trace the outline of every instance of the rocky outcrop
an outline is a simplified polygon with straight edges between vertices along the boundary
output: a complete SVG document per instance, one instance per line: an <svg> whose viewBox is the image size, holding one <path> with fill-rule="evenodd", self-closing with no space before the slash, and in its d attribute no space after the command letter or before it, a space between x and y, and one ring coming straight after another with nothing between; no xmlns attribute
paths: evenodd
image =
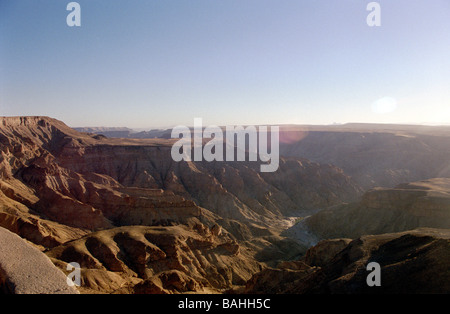
<svg viewBox="0 0 450 314"><path fill-rule="evenodd" d="M336 239L331 242L325 241L319 244L320 248L312 247L311 251L317 251L330 246L335 255L319 262L320 266L308 265L307 259L297 262L304 263L303 269L276 268L266 269L256 274L246 283L245 293L268 293L309 294L313 293L328 294L368 294L372 293L401 294L450 293L450 274L448 267L450 260L450 231L446 229L434 229L424 228L398 233L364 236L350 242L340 250L336 250ZM380 266L380 286L369 286L366 281L370 272L365 267L371 262L377 262Z"/></svg>
<svg viewBox="0 0 450 314"><path fill-rule="evenodd" d="M343 250L352 240L343 238L341 239L335 239L323 240L318 243L314 246L308 249L306 253L303 258L304 262L308 265L313 266L323 267L325 265L336 256L336 254Z"/></svg>
<svg viewBox="0 0 450 314"><path fill-rule="evenodd" d="M13 294L78 294L76 288L67 284L67 277L52 263L48 257L33 246L15 234L5 229L0 227L0 293Z"/></svg>
<svg viewBox="0 0 450 314"><path fill-rule="evenodd" d="M377 188L365 193L360 202L336 206L322 211L307 218L294 228L306 228L320 239L337 238L355 238L367 234L378 234L405 231L421 227L440 228L450 228L450 178L436 178L418 182L403 184L391 189L385 188Z"/></svg>
<svg viewBox="0 0 450 314"><path fill-rule="evenodd" d="M157 227L135 226L120 227L93 233L79 239L54 248L46 253L58 265L64 270L66 263L75 262L79 263L82 269L82 291L89 293L173 293L214 291L219 292L230 288L234 285L244 284L254 272L261 270L261 266L248 254L247 249L241 249L238 243L226 234L218 234L201 224L197 224L192 229L184 226Z"/></svg>

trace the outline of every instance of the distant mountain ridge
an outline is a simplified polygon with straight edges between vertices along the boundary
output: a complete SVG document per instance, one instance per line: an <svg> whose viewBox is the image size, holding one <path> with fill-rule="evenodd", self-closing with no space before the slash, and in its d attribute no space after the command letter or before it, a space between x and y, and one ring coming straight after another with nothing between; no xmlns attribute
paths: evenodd
<svg viewBox="0 0 450 314"><path fill-rule="evenodd" d="M303 158L323 164L331 164L340 168L360 186L365 190L378 186L385 187L392 187L398 184L438 177L450 177L450 125L438 126L397 124L355 123L334 125L280 125L280 155L286 157ZM171 139L171 129L162 129L131 133L130 129L118 131L99 128L98 133L109 137L167 139Z"/></svg>
<svg viewBox="0 0 450 314"><path fill-rule="evenodd" d="M89 133L103 135L107 137L118 138L135 138L139 139L148 138L166 138L166 139L171 137L171 130L165 129L157 129L146 131L138 131L130 128L124 127L73 127L73 129L79 132L85 133Z"/></svg>

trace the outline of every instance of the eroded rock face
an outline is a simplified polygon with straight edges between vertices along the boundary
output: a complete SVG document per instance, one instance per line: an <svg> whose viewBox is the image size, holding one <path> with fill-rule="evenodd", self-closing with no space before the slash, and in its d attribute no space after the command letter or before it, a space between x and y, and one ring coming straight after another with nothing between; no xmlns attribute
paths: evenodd
<svg viewBox="0 0 450 314"><path fill-rule="evenodd" d="M373 124L347 124L334 126L311 126L286 128L280 132L280 153L285 156L302 157L319 163L330 163L342 169L366 190L379 186L392 188L404 182L411 182L440 177L450 177L450 162L448 157L450 153L450 134L448 126L441 127Z"/></svg>
<svg viewBox="0 0 450 314"><path fill-rule="evenodd" d="M79 239L54 248L46 253L55 263L64 269L65 263L78 262L82 268L82 288L84 292L119 293L171 293L221 291L231 288L233 285L245 283L253 274L261 269L261 265L254 260L245 250L240 250L240 245L226 234L216 235L203 231L208 229L201 225L196 225L193 229L183 226L157 227L135 226L120 227L93 233ZM108 285L98 285L96 278L108 278Z"/></svg>
<svg viewBox="0 0 450 314"><path fill-rule="evenodd" d="M45 117L19 117L15 118L2 118L0 132L0 196L4 206L0 214L9 217L0 223L11 230L25 229L17 225L21 220L33 226L33 236L22 232L24 236L40 245L50 247L74 238L82 233L124 225L154 225L193 224L199 221L206 222L210 226L218 219L234 220L256 227L248 229L250 233L262 228L269 228L276 231L286 227L284 216L319 207L324 207L354 198L361 190L339 169L330 165L322 165L294 158L280 158L280 168L276 173L266 174L259 172L259 164L250 162L173 162L170 153L173 140L157 139L111 139L74 131L58 120ZM65 226L66 231L60 232L54 223Z"/></svg>
<svg viewBox="0 0 450 314"><path fill-rule="evenodd" d="M371 236L364 236L351 242L346 248L336 255L334 259L323 268L324 279L318 284L317 292L325 291L335 293L450 293L450 278L448 270L450 259L450 235L448 229L418 229L400 233ZM373 261L379 263L381 267L381 287L370 287L365 283L369 272L364 268L368 263Z"/></svg>
<svg viewBox="0 0 450 314"><path fill-rule="evenodd" d="M101 145L104 139L74 131L59 121L44 117L23 117L21 118L2 118L0 132L0 203L3 205L0 210L0 225L13 231L33 242L44 247L52 247L69 240L77 238L92 230L105 229L120 225L136 224L149 225L168 225L181 223L188 224L202 216L202 210L193 202L171 192L158 189L131 187L124 186L110 176L94 171L81 174L62 165L65 154L74 154L83 155L85 149L90 146Z"/></svg>
<svg viewBox="0 0 450 314"><path fill-rule="evenodd" d="M442 228L450 228L450 178L436 178L418 182L403 184L391 189L385 188L377 188L365 193L360 202L333 207L318 213L306 219L303 224L307 226L311 232L323 239L344 237L349 238L355 238L365 234L379 234L409 230L421 227Z"/></svg>
<svg viewBox="0 0 450 314"><path fill-rule="evenodd" d="M406 293L450 293L450 275L448 268L450 261L450 231L446 229L438 229L424 228L398 233L364 236L351 241L343 240L339 244L349 243L340 250L336 250L336 242L341 240L322 241L317 247L312 247L301 261L306 264L302 270L285 268L266 269L254 275L247 283L245 292L252 293L344 293L360 294L367 293L387 293L391 294ZM369 262L377 262L380 266L381 286L370 287L366 281L370 271L365 270ZM331 247L334 254L327 254L325 259L320 258L320 266L307 265L311 261L311 257L327 247ZM313 258L313 264L318 264Z"/></svg>
<svg viewBox="0 0 450 314"><path fill-rule="evenodd" d="M314 246L308 249L303 259L307 265L321 267L325 265L341 251L351 242L351 239L331 239L327 240L323 240L318 243Z"/></svg>
<svg viewBox="0 0 450 314"><path fill-rule="evenodd" d="M280 217L317 208L323 208L340 202L355 199L362 191L339 168L329 165L322 165L303 159L281 157L279 170L274 173L261 173L257 162L173 162L170 153L171 148L166 146L155 147L143 145L129 146L96 145L83 148L83 153L63 151L59 157L61 165L78 173L85 174L94 172L109 176L124 186L168 190L186 199L194 201L198 205L209 210L223 218L256 223L276 228Z"/></svg>
<svg viewBox="0 0 450 314"><path fill-rule="evenodd" d="M383 284L382 292L449 292L448 264L448 231L432 229L394 233L419 227L450 228L449 209L450 179L435 179L400 185L394 188L377 188L365 193L360 201L347 204L361 194L361 190L341 169L329 164L319 164L305 159L280 157L280 167L276 173L261 173L257 162L173 162L170 153L172 139L109 139L103 136L76 132L59 121L44 117L0 118L0 225L35 243L65 272L67 263L76 262L82 266L82 293L167 293L222 292L239 287L250 293L372 293L365 284L365 263L376 260L382 266ZM327 208L302 220L292 228L303 227L299 234L308 241L299 243L278 233L291 224L288 215L305 216L319 208ZM391 182L408 177L402 168L387 170L391 175ZM369 185L386 179L369 170ZM357 171L363 161L356 155L355 170L347 163L348 169ZM422 175L431 169L434 162L442 161L440 155ZM363 146L363 139L359 133L358 143ZM441 166L442 174L447 170L444 162ZM382 166L382 162L374 168L376 173ZM310 243L318 244L308 250ZM301 252L307 253L299 260Z"/></svg>

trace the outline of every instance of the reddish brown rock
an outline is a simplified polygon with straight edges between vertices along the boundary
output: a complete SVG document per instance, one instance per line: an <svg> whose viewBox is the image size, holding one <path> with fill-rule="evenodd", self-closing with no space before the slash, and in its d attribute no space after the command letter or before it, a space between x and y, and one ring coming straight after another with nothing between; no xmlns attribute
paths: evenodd
<svg viewBox="0 0 450 314"><path fill-rule="evenodd" d="M2 198L30 221L31 214L37 216L42 221L53 221L77 230L90 231L125 225L164 225L185 224L192 225L200 221L214 224L216 219L236 220L253 227L248 229L251 234L268 228L277 233L289 224L284 216L319 207L323 207L356 197L360 191L340 169L330 165L322 165L305 160L280 158L280 169L274 173L260 173L259 164L254 162L173 162L170 152L174 140L158 139L125 139L98 137L93 134L76 132L60 121L46 117L2 117L0 128L0 169ZM38 241L40 245L49 246L48 241ZM36 239L44 235L29 237Z"/></svg>
<svg viewBox="0 0 450 314"><path fill-rule="evenodd" d="M240 252L238 244L225 235L212 238L187 227L180 226L162 227L126 226L97 232L54 248L46 253L55 263L64 269L65 263L78 262L82 268L82 286L81 291L87 293L99 292L104 293L114 293L119 286L128 287L119 291L123 293L164 293L199 292L207 290L223 291L233 286L245 283L261 266L246 252ZM108 278L112 281L107 285L97 285L95 278Z"/></svg>

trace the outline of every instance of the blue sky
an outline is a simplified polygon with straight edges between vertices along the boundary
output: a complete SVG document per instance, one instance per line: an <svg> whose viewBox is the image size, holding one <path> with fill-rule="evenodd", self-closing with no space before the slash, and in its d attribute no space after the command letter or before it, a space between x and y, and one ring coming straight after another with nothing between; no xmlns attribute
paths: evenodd
<svg viewBox="0 0 450 314"><path fill-rule="evenodd" d="M195 117L202 117L204 125L279 124L293 123L321 124L356 122L401 123L450 123L450 0L407 1L403 0L376 1L381 5L381 27L369 27L366 22L368 0L155 0L143 1L93 0L77 1L81 7L81 27L69 27L66 23L68 0L0 0L0 115L46 115L62 120L71 126L124 126L139 128L192 125Z"/></svg>

